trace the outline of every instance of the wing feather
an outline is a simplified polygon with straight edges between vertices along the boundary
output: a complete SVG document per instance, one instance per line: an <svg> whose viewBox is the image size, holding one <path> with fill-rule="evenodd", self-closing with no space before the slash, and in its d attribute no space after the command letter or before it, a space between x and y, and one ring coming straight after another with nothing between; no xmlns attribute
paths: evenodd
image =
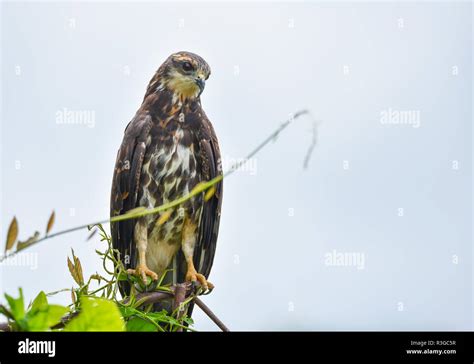
<svg viewBox="0 0 474 364"><path fill-rule="evenodd" d="M118 152L113 177L111 197L111 209L110 213L111 217L123 214L137 206L137 200L139 184L144 156L146 151L146 141L152 125L151 117L147 114L142 114L138 113L135 117L128 125L125 131L122 143ZM136 258L136 249L133 240L134 220L127 220L111 224L111 234L113 247L119 251L121 260L123 261L126 269L135 266ZM128 294L129 287L126 284L121 286L122 293Z"/></svg>
<svg viewBox="0 0 474 364"><path fill-rule="evenodd" d="M208 278L212 267L217 243L217 239L220 219L222 199L222 181L215 186L216 190L214 194L208 201L204 202L199 229L199 235L194 252L194 262L199 272ZM210 138L204 138L201 142L201 158L203 161L203 165L207 166L208 171L204 175L204 180L210 180L216 177L222 173L220 152L216 137L213 129L209 122L208 126L210 135Z"/></svg>

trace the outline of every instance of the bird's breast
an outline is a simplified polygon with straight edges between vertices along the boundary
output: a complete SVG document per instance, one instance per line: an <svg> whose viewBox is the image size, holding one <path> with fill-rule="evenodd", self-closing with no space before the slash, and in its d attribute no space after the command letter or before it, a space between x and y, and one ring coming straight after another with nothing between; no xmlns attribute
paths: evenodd
<svg viewBox="0 0 474 364"><path fill-rule="evenodd" d="M147 143L147 150L142 169L142 183L140 184L139 199L140 206L151 208L170 202L188 194L200 180L198 170L197 145L190 130L178 127L171 133L152 133ZM180 245L183 225L186 218L190 218L195 222L199 222L201 210L199 198L193 198L172 211L165 223L160 219L160 215L151 215L147 217L148 227L148 244L158 245L164 243L171 245Z"/></svg>

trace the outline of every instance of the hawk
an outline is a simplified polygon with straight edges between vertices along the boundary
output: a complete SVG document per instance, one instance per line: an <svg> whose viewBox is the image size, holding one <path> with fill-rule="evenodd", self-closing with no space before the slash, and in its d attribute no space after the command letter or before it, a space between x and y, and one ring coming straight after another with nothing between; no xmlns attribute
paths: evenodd
<svg viewBox="0 0 474 364"><path fill-rule="evenodd" d="M153 208L188 194L197 185L222 174L220 151L215 132L201 105L200 96L211 72L209 66L203 58L190 52L179 52L171 55L159 68L149 83L142 103L136 114L125 129L123 140L118 152L113 177L111 197L111 217L119 215L138 207ZM214 287L207 279L212 267L218 234L222 196L222 182L218 182L213 196L205 202L203 192L174 209L165 222L159 221L161 214L149 215L135 219L111 223L112 246L119 251L123 262L129 273L138 275L146 282L148 276L155 280L162 276L168 269L172 269L164 282L180 283L185 281L199 282L206 291ZM121 286L122 293L129 294L130 286L126 281Z"/></svg>

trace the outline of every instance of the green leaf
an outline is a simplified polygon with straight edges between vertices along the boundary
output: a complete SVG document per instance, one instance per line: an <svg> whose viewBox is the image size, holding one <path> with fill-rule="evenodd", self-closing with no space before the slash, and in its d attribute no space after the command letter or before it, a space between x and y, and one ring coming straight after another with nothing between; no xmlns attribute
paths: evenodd
<svg viewBox="0 0 474 364"><path fill-rule="evenodd" d="M0 306L0 314L6 316L8 318L12 318L12 314L11 313L5 306L1 305Z"/></svg>
<svg viewBox="0 0 474 364"><path fill-rule="evenodd" d="M34 300L32 304L25 317L25 321L28 331L46 331L57 324L60 323L61 319L68 311L66 307L58 305L49 305L48 303L46 295L42 290Z"/></svg>
<svg viewBox="0 0 474 364"><path fill-rule="evenodd" d="M5 293L5 297L10 307L10 311L16 321L22 320L25 316L24 300L22 288L19 288L19 292L20 294L19 298L14 298L11 296Z"/></svg>
<svg viewBox="0 0 474 364"><path fill-rule="evenodd" d="M124 317L126 319L133 316L137 313L137 310L132 307L126 306L120 306L120 310L122 317Z"/></svg>
<svg viewBox="0 0 474 364"><path fill-rule="evenodd" d="M48 302L46 294L45 295L44 291L41 291L33 301L29 310L30 311L40 310L41 309L48 305Z"/></svg>
<svg viewBox="0 0 474 364"><path fill-rule="evenodd" d="M28 328L28 331L47 331L52 327L60 323L63 316L68 312L68 308L63 306L57 305L46 305L41 309L37 311L32 312L28 312L26 316L26 324Z"/></svg>
<svg viewBox="0 0 474 364"><path fill-rule="evenodd" d="M33 315L27 315L27 324L30 331L41 331L48 330L52 327L60 323L63 316L65 316L68 311L68 308L60 305L48 305L42 309L38 311Z"/></svg>
<svg viewBox="0 0 474 364"><path fill-rule="evenodd" d="M128 279L128 274L123 272L120 272L117 277L117 280L120 281L127 281Z"/></svg>
<svg viewBox="0 0 474 364"><path fill-rule="evenodd" d="M188 325L189 326L193 326L194 324L194 322L192 318L188 316L186 316L186 315L182 317L182 321Z"/></svg>
<svg viewBox="0 0 474 364"><path fill-rule="evenodd" d="M65 331L124 331L124 324L118 308L114 302L100 298L82 297L81 300L81 311L78 316L71 320L65 327Z"/></svg>
<svg viewBox="0 0 474 364"><path fill-rule="evenodd" d="M138 332L136 331L147 332L156 332L157 330L156 326L152 323L148 321L138 317L132 317L131 319L127 321L126 326L127 331Z"/></svg>

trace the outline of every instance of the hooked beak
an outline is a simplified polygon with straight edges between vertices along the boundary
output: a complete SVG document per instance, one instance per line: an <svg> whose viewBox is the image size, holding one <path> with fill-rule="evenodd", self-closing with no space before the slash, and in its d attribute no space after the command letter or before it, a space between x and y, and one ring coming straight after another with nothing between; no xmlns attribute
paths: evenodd
<svg viewBox="0 0 474 364"><path fill-rule="evenodd" d="M200 91L199 95L200 94L202 93L205 87L205 80L204 80L200 78L196 78L195 81L196 85L198 86L200 90Z"/></svg>

